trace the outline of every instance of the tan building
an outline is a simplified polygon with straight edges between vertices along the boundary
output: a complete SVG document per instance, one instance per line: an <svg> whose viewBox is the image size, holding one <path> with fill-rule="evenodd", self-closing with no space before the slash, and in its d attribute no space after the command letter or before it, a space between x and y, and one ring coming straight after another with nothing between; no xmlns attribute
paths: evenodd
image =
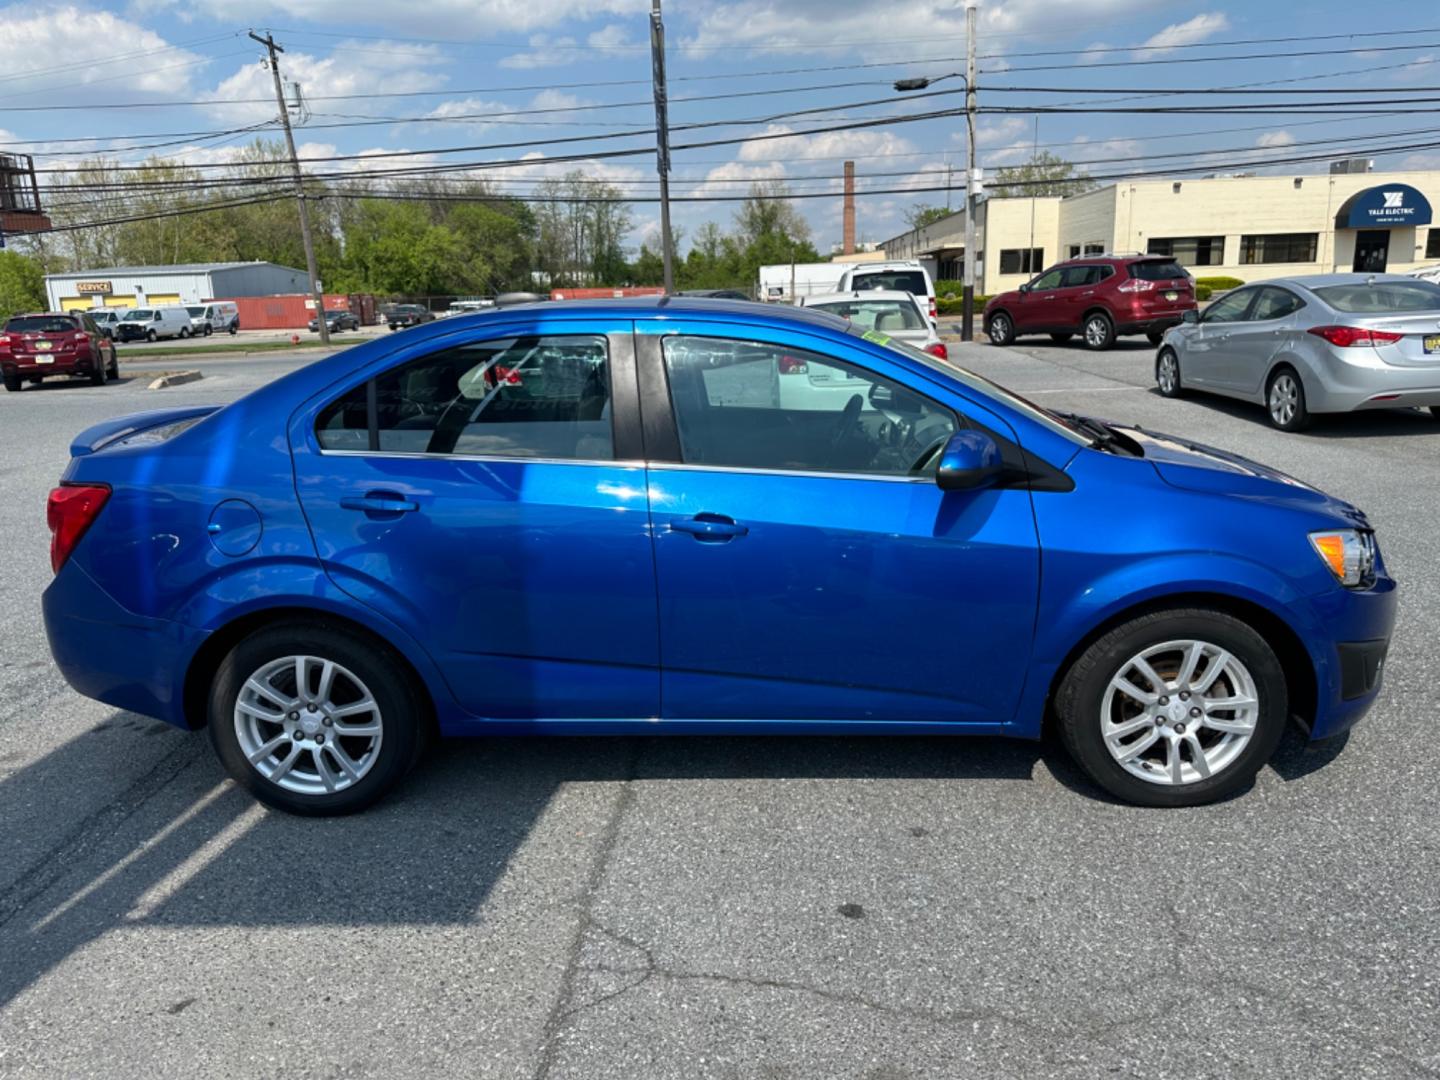
<svg viewBox="0 0 1440 1080"><path fill-rule="evenodd" d="M1400 272L1440 260L1440 221L1431 227L1431 198L1440 201L1440 171L1225 177L1198 179L1121 181L1077 196L991 199L980 203L976 224L980 247L975 289L985 296L1019 286L1047 266L1074 257L1105 252L1171 254L1197 277L1232 276L1246 281L1294 274L1352 270ZM883 243L887 259L921 258L938 280L963 277L964 211Z"/></svg>

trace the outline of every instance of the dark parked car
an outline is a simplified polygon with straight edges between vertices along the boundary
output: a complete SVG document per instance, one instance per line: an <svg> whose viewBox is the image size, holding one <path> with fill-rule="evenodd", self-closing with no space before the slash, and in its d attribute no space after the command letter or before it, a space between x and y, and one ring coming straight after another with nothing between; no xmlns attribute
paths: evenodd
<svg viewBox="0 0 1440 1080"><path fill-rule="evenodd" d="M697 289L680 291L675 295L690 297L716 299L751 300L752 298L748 293L735 289Z"/></svg>
<svg viewBox="0 0 1440 1080"><path fill-rule="evenodd" d="M324 313L328 331L333 333L345 330L359 330L361 324L357 316L348 310L326 310ZM312 318L308 324L309 332L318 333L318 319Z"/></svg>
<svg viewBox="0 0 1440 1080"><path fill-rule="evenodd" d="M668 297L504 308L409 331L403 348L374 339L273 381L222 409L189 406L107 419L79 434L48 509L55 577L42 599L50 646L61 672L81 694L191 730L205 726L230 774L268 804L310 815L358 810L399 782L431 735L741 733L860 735L975 734L1038 738L1049 722L1093 781L1130 802L1169 807L1208 803L1249 785L1295 716L1313 740L1346 731L1377 699L1397 595L1362 511L1262 465L1174 437L1039 408L993 383L890 337L806 308Z"/></svg>
<svg viewBox="0 0 1440 1080"><path fill-rule="evenodd" d="M17 315L7 320L0 334L0 370L6 391L21 391L24 380L37 385L47 377L60 376L88 378L94 385L103 385L108 378L118 378L118 358L114 344L87 314L71 312Z"/></svg>
<svg viewBox="0 0 1440 1080"><path fill-rule="evenodd" d="M399 304L390 309L387 319L387 324L390 330L395 330L415 326L435 320L435 315L427 309L421 305L409 304Z"/></svg>
<svg viewBox="0 0 1440 1080"><path fill-rule="evenodd" d="M1020 288L997 295L986 304L983 323L992 343L1006 346L1019 336L1044 333L1060 343L1081 332L1086 347L1097 350L1110 348L1117 336L1145 334L1152 344L1158 344L1167 329L1180 323L1185 313L1196 309L1193 281L1180 265L1167 256L1094 256L1067 261L1049 269Z"/></svg>

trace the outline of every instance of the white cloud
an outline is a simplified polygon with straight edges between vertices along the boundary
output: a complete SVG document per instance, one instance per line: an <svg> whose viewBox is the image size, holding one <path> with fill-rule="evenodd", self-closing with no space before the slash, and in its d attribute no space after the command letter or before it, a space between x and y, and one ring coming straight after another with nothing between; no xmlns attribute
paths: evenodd
<svg viewBox="0 0 1440 1080"><path fill-rule="evenodd" d="M1255 141L1255 146L1263 148L1270 148L1287 147L1295 144L1296 139L1290 132L1283 130L1278 130L1262 133Z"/></svg>
<svg viewBox="0 0 1440 1080"><path fill-rule="evenodd" d="M776 160L815 159L835 159L830 165L838 167L840 160L849 157L877 158L914 153L916 144L894 133L877 129L868 129L787 136L792 129L782 124L769 124L764 133L784 137L742 143L737 155L739 160L747 162L766 162Z"/></svg>
<svg viewBox="0 0 1440 1080"><path fill-rule="evenodd" d="M684 192L685 194L706 197L746 195L749 190L749 184L757 181L787 178L785 163L775 161L752 164L740 161L734 161L712 168L707 172L704 183Z"/></svg>
<svg viewBox="0 0 1440 1080"><path fill-rule="evenodd" d="M189 87L192 75L207 61L198 54L169 44L162 36L109 12L87 10L73 5L41 7L17 4L0 9L0 72L5 76L6 97L17 94L32 98L43 95L51 99L93 98L97 91L86 88L98 84L110 91L123 90L171 94Z"/></svg>
<svg viewBox="0 0 1440 1080"><path fill-rule="evenodd" d="M283 25L352 26L363 23L402 27L399 32L408 36L422 32L457 41L481 40L507 33L526 33L553 26L566 25L610 15L641 18L649 7L647 0L487 0L481 5L472 0L430 0L401 8L391 0L308 0L303 5L290 0L148 0L147 7L189 13L201 22L209 18L229 26L262 25L270 15Z"/></svg>
<svg viewBox="0 0 1440 1080"><path fill-rule="evenodd" d="M1229 28L1228 17L1222 12L1201 13L1184 22L1170 25L1153 35L1145 41L1142 57L1153 58L1182 46L1201 42L1212 36Z"/></svg>
<svg viewBox="0 0 1440 1080"><path fill-rule="evenodd" d="M566 36L553 38L547 35L537 34L529 39L530 51L506 56L499 61L499 66L511 69L531 69L569 64L577 58L575 37Z"/></svg>
<svg viewBox="0 0 1440 1080"><path fill-rule="evenodd" d="M452 131L457 128L472 134L504 126L519 128L518 139L535 134L535 128L526 126L525 120L539 110L544 110L543 119L553 122L563 122L568 118L579 119L583 114L568 111L591 102L558 90L544 90L533 95L528 104L517 100L503 102L472 98L454 99L443 102L425 115L429 117L453 121L445 128ZM437 125L427 125L426 129L433 132L437 129Z"/></svg>
<svg viewBox="0 0 1440 1080"><path fill-rule="evenodd" d="M287 52L282 68L286 81L300 83L304 97L311 101L332 95L401 93L436 89L444 83L446 77L433 69L445 60L442 51L432 46L397 46L357 64L345 54L344 42L328 58L301 52ZM276 115L272 75L259 61L244 66L204 96L216 102L210 109L219 118L235 124L255 123ZM315 109L321 112L340 111L341 102L316 102ZM356 112L376 111L371 103ZM248 102L243 104L222 104L233 99Z"/></svg>

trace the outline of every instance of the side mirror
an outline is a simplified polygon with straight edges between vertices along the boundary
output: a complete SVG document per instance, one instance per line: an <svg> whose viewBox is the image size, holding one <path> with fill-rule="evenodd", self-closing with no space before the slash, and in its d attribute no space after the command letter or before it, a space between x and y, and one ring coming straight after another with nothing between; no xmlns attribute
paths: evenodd
<svg viewBox="0 0 1440 1080"><path fill-rule="evenodd" d="M1032 283L1025 283L1020 285L1018 291L1023 294L1031 291L1032 287Z"/></svg>
<svg viewBox="0 0 1440 1080"><path fill-rule="evenodd" d="M1195 308L1184 312L1182 316L1182 323L1187 324L1198 324L1199 320L1199 312Z"/></svg>
<svg viewBox="0 0 1440 1080"><path fill-rule="evenodd" d="M959 431L952 435L942 449L936 476L936 483L943 491L975 490L991 486L998 480L1003 466L999 448L989 435L976 431Z"/></svg>

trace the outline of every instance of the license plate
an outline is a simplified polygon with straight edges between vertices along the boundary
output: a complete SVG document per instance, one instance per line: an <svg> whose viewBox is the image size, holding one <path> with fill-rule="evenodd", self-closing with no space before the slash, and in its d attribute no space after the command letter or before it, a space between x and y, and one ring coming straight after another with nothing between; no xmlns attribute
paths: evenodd
<svg viewBox="0 0 1440 1080"><path fill-rule="evenodd" d="M1172 302L1178 300L1179 295L1177 291L1171 291L1165 292L1165 299Z"/></svg>
<svg viewBox="0 0 1440 1080"><path fill-rule="evenodd" d="M36 363L41 364L53 364L54 360L54 356L45 356L41 355L35 357Z"/></svg>
<svg viewBox="0 0 1440 1080"><path fill-rule="evenodd" d="M1440 352L1440 335L1431 335L1425 337L1423 341L1423 349L1425 354L1431 354Z"/></svg>

